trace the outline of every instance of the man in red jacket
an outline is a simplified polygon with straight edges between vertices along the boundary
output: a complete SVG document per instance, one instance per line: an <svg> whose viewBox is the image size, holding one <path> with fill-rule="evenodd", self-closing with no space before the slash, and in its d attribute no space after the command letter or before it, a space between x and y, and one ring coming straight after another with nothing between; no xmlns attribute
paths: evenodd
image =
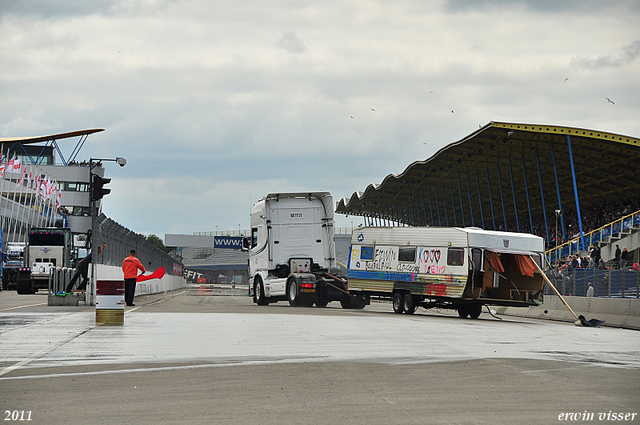
<svg viewBox="0 0 640 425"><path fill-rule="evenodd" d="M145 268L135 256L135 250L131 249L129 257L125 258L123 262L122 267L124 273L125 289L125 302L127 306L136 306L133 303L136 285L136 280L138 276L138 270L142 271L142 274L146 272Z"/></svg>

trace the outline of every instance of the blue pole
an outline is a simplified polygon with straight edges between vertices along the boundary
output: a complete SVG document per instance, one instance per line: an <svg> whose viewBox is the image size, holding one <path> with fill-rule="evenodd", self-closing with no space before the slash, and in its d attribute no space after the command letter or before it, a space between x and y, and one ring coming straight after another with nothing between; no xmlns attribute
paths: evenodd
<svg viewBox="0 0 640 425"><path fill-rule="evenodd" d="M456 212L454 199L455 199L452 187L452 183L450 181L450 191L451 195L452 207L454 218L454 224L457 228L458 225L457 220L457 216Z"/></svg>
<svg viewBox="0 0 640 425"><path fill-rule="evenodd" d="M435 226L435 222L432 207L432 202L431 198L430 189L429 190L429 196L430 204L429 202L431 212L432 220L433 225ZM440 216L438 203L437 198L437 190L435 194L436 195L436 199L438 218L438 225L441 226L440 221Z"/></svg>
<svg viewBox="0 0 640 425"><path fill-rule="evenodd" d="M544 197L543 189L541 172L540 168L538 152L537 147L535 149L536 160L539 179L540 191L541 193L542 207L544 219L546 232L546 241L548 245L550 243L549 230L546 211Z"/></svg>
<svg viewBox="0 0 640 425"><path fill-rule="evenodd" d="M531 234L534 234L534 231L532 221L532 215L530 203L530 199L528 190L528 186L526 169L525 162L524 153L523 151L521 155L524 180L524 185L526 194L529 217L530 227Z"/></svg>
<svg viewBox="0 0 640 425"><path fill-rule="evenodd" d="M559 209L560 210L562 211L561 201L561 197L559 188L559 184L556 164L554 151L553 142L550 142L551 151L554 170L555 180L557 192L558 201ZM563 240L564 238L566 241L565 229L563 217L561 214L560 218L561 222Z"/></svg>
<svg viewBox="0 0 640 425"><path fill-rule="evenodd" d="M425 222L425 226L428 226L428 218L426 210L426 205L424 195L424 193L422 193L423 209Z"/></svg>
<svg viewBox="0 0 640 425"><path fill-rule="evenodd" d="M575 199L576 200L577 214L580 234L581 248L580 246L581 251L585 249L583 228L582 227L581 214L580 210L578 192L574 164L572 153L571 143L569 134L567 138L569 153L571 168L573 182Z"/></svg>
<svg viewBox="0 0 640 425"><path fill-rule="evenodd" d="M409 210L407 200L405 197L404 209L406 217L406 224L411 225L411 222L409 216Z"/></svg>
<svg viewBox="0 0 640 425"><path fill-rule="evenodd" d="M445 215L447 227L449 227L448 213L446 203L446 196L445 191L444 184L442 184L443 198L443 202L445 210Z"/></svg>
<svg viewBox="0 0 640 425"><path fill-rule="evenodd" d="M519 220L517 210L516 198L513 180L512 165L511 158L509 155L508 159L509 165L509 171L511 182L511 186L513 198L516 223L517 232L520 233Z"/></svg>
<svg viewBox="0 0 640 425"><path fill-rule="evenodd" d="M479 178L477 170L475 172L476 176L476 180L478 192L479 205L481 214L482 227L483 229L485 228L485 224L483 212L481 197L481 194L479 182Z"/></svg>
<svg viewBox="0 0 640 425"><path fill-rule="evenodd" d="M472 226L475 227L474 215L472 205L472 201L470 191L470 187L468 173L467 171L466 176L467 185L469 202L470 211Z"/></svg>
<svg viewBox="0 0 640 425"><path fill-rule="evenodd" d="M458 183L459 195L461 211L463 227L466 227L465 216L464 208L462 198L460 181L458 177Z"/></svg>
<svg viewBox="0 0 640 425"><path fill-rule="evenodd" d="M412 226L415 226L415 222L414 211L412 203L411 194L408 199L408 203L410 208L411 214L411 220Z"/></svg>
<svg viewBox="0 0 640 425"><path fill-rule="evenodd" d="M492 219L493 223L493 230L496 230L495 215L493 206L491 189L490 182L488 166L486 170L487 178L487 182L488 186L490 203Z"/></svg>
<svg viewBox="0 0 640 425"><path fill-rule="evenodd" d="M508 230L505 207L503 193L501 182L501 175L500 171L499 162L495 165L497 165L498 178L499 182L499 186L501 201L503 214L503 218L505 227L504 231L508 231Z"/></svg>

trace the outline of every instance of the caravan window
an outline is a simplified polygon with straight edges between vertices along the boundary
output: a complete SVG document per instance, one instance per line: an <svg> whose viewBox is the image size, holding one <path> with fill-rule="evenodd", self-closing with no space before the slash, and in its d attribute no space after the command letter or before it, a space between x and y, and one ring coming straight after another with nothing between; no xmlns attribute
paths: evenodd
<svg viewBox="0 0 640 425"><path fill-rule="evenodd" d="M416 248L414 247L412 248L399 248L399 253L398 258L400 262L408 262L415 263L416 257Z"/></svg>
<svg viewBox="0 0 640 425"><path fill-rule="evenodd" d="M447 265L458 266L462 266L464 263L464 248L449 248L447 255Z"/></svg>
<svg viewBox="0 0 640 425"><path fill-rule="evenodd" d="M369 247L363 246L361 248L361 252L360 256L361 260L373 260L374 256L374 251L373 247Z"/></svg>

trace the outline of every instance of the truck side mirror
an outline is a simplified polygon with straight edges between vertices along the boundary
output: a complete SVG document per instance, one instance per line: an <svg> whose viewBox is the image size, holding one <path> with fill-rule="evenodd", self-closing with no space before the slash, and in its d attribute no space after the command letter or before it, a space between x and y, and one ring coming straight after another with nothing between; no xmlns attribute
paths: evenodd
<svg viewBox="0 0 640 425"><path fill-rule="evenodd" d="M242 240L242 247L241 251L247 252L250 249L249 238L245 237Z"/></svg>

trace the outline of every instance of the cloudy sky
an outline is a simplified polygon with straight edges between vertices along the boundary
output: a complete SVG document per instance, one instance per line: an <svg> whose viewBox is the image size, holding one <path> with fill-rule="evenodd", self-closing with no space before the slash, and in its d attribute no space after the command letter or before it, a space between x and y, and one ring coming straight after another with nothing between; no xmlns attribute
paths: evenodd
<svg viewBox="0 0 640 425"><path fill-rule="evenodd" d="M0 137L42 135L88 128L105 128L104 132L90 136L78 159L126 157L127 167L106 163L112 193L104 199L104 213L137 233L163 234L248 228L250 204L269 192L326 190L338 200L405 169L411 162L428 158L444 145L460 139L493 120L581 127L640 137L640 1L583 0L474 0L234 1L188 0L3 0L0 4ZM337 216L337 226L351 227L352 217ZM60 141L69 153L77 140Z"/></svg>

